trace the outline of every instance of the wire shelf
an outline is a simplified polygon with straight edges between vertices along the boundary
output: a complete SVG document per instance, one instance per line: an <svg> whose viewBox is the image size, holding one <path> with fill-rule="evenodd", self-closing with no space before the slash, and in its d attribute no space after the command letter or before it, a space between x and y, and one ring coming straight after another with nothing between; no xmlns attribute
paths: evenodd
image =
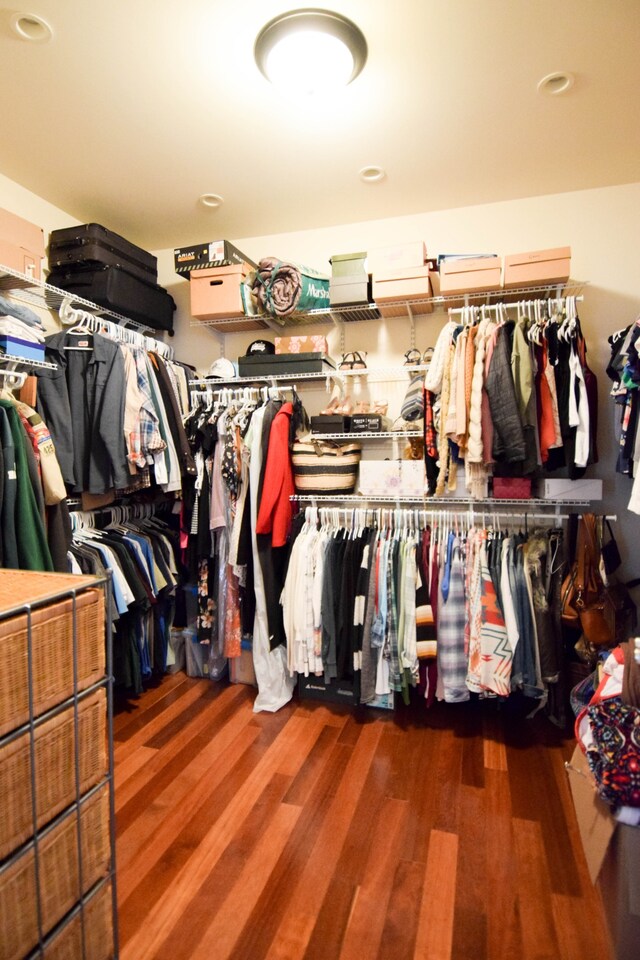
<svg viewBox="0 0 640 960"><path fill-rule="evenodd" d="M9 292L16 298L41 308L58 310L65 301L69 301L74 305L80 306L94 315L114 320L139 332L144 333L155 334L154 329L94 303L79 296L74 295L4 265L0 265L0 289Z"/></svg>
<svg viewBox="0 0 640 960"><path fill-rule="evenodd" d="M482 509L508 507L520 507L523 514L531 508L541 508L556 509L560 507L590 507L590 500L552 500L536 498L524 499L510 499L494 498L476 499L456 497L397 497L367 496L356 494L338 495L332 496L328 495L296 494L290 497L291 502L317 503L378 504L418 504L424 507L436 506L440 508L455 506L464 506L467 510L477 508Z"/></svg>
<svg viewBox="0 0 640 960"><path fill-rule="evenodd" d="M209 385L218 384L222 385L245 384L260 382L268 384L275 380L285 382L289 381L324 380L328 378L355 377L363 377L382 380L401 379L408 374L418 371L426 371L430 368L428 364L419 364L385 368L369 368L352 370L338 369L338 368L316 373L274 374L251 377L238 377L227 380L206 377L192 379L189 383L197 385Z"/></svg>
<svg viewBox="0 0 640 960"><path fill-rule="evenodd" d="M32 367L37 368L56 370L58 365L47 361L26 358L9 354L0 353L0 362L6 363L17 364L28 369Z"/></svg>
<svg viewBox="0 0 640 960"><path fill-rule="evenodd" d="M419 438L423 436L422 431L393 431L363 432L355 431L353 432L331 433L315 432L311 434L313 440L346 440L351 443L361 440L376 440L395 439L402 440L406 438Z"/></svg>

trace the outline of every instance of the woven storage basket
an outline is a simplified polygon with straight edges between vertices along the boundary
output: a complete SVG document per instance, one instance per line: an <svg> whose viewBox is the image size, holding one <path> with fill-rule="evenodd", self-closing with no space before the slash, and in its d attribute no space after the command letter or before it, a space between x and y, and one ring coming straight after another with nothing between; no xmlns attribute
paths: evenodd
<svg viewBox="0 0 640 960"><path fill-rule="evenodd" d="M73 694L73 623L74 615L72 599L65 599L31 611L31 628L33 668L33 715L38 716ZM29 717L27 614L0 621L0 736L5 734L28 721ZM76 600L77 671L78 690L84 689L104 676L105 662L104 598L101 591L90 589L78 594Z"/></svg>
<svg viewBox="0 0 640 960"><path fill-rule="evenodd" d="M77 814L74 808L39 839L39 885L43 935L47 934L77 902L80 896L77 825ZM34 846L29 846L22 856L0 874L0 928L2 932L1 960L18 960L38 945L37 893ZM81 808L82 865L82 893L86 892L107 873L110 859L109 824L109 795L106 785L84 802Z"/></svg>
<svg viewBox="0 0 640 960"><path fill-rule="evenodd" d="M82 948L82 918L79 912L71 920L50 942L45 949L43 955L46 960L80 960L83 956L88 960L112 960L114 955L113 942L113 925L111 884L107 883L101 887L84 906L85 949L84 955Z"/></svg>
<svg viewBox="0 0 640 960"><path fill-rule="evenodd" d="M35 769L37 822L39 829L53 819L58 813L75 800L76 794L74 747L74 711L72 705L59 714L47 720L35 729ZM0 860L7 856L33 834L30 738L28 731L0 748ZM100 689L80 701L78 706L79 736L77 745L80 774L80 792L84 793L104 776L107 768L106 727L106 698L104 689Z"/></svg>
<svg viewBox="0 0 640 960"><path fill-rule="evenodd" d="M0 615L20 605L29 604L46 600L59 600L61 593L75 590L79 591L95 584L95 578L91 576L2 569L0 573Z"/></svg>

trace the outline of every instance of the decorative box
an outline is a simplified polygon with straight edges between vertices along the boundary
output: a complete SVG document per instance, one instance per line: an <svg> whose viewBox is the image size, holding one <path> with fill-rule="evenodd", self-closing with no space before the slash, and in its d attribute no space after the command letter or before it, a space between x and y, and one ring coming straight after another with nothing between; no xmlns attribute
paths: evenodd
<svg viewBox="0 0 640 960"><path fill-rule="evenodd" d="M45 256L45 248L44 235L42 228L4 209L0 209L0 264L27 275L37 280L41 279L42 273L42 263Z"/></svg>
<svg viewBox="0 0 640 960"><path fill-rule="evenodd" d="M305 352L318 352L324 354L328 354L328 345L326 337L321 335L306 335L302 336L275 337L275 354L299 354Z"/></svg>
<svg viewBox="0 0 640 960"><path fill-rule="evenodd" d="M242 281L251 270L247 263L216 267L195 271L191 277L190 288L191 313L194 318L202 320L224 320L239 318L235 323L222 325L218 328L226 332L263 329L267 326L264 321L256 317L246 317L244 311L240 290Z"/></svg>
<svg viewBox="0 0 640 960"><path fill-rule="evenodd" d="M492 494L495 499L531 499L531 478L527 477L494 477L492 485Z"/></svg>
<svg viewBox="0 0 640 960"><path fill-rule="evenodd" d="M185 247L174 249L174 263L177 274L189 276L192 270L232 264L246 264L255 270L256 264L230 242L225 240L219 240L206 243L195 244Z"/></svg>
<svg viewBox="0 0 640 960"><path fill-rule="evenodd" d="M40 342L31 341L4 335L0 335L0 350L7 354L29 360L45 361L45 344Z"/></svg>
<svg viewBox="0 0 640 960"><path fill-rule="evenodd" d="M505 256L504 271L504 287L509 288L550 283L564 283L569 279L571 262L571 249L569 246Z"/></svg>
<svg viewBox="0 0 640 960"><path fill-rule="evenodd" d="M425 241L414 241L375 248L368 252L368 267L375 280L388 279L393 276L393 271L422 267L426 264L427 254Z"/></svg>
<svg viewBox="0 0 640 960"><path fill-rule="evenodd" d="M544 480L538 482L538 494L542 499L561 500L601 500L603 493L603 481L599 479L580 479L574 480L568 479L553 478Z"/></svg>
<svg viewBox="0 0 640 960"><path fill-rule="evenodd" d="M360 463L359 486L359 493L364 496L387 497L400 499L404 497L421 497L425 496L426 474L424 461L404 460L364 460Z"/></svg>
<svg viewBox="0 0 640 960"><path fill-rule="evenodd" d="M323 414L310 417L312 433L344 433L349 432L351 419L349 416L338 415L334 414Z"/></svg>
<svg viewBox="0 0 640 960"><path fill-rule="evenodd" d="M352 433L374 433L382 431L382 416L377 414L353 414L350 418L350 429Z"/></svg>
<svg viewBox="0 0 640 960"><path fill-rule="evenodd" d="M497 289L501 287L501 277L502 259L497 256L487 256L474 258L454 258L442 260L440 264L440 291L442 295Z"/></svg>

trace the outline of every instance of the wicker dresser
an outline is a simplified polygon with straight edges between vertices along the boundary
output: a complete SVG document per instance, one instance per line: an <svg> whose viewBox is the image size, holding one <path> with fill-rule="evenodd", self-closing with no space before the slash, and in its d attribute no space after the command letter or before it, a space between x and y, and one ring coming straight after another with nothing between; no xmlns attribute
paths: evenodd
<svg viewBox="0 0 640 960"><path fill-rule="evenodd" d="M107 581L92 577L0 570L0 931L0 960L42 957L70 960L110 960L117 956L112 772L110 631L105 624Z"/></svg>

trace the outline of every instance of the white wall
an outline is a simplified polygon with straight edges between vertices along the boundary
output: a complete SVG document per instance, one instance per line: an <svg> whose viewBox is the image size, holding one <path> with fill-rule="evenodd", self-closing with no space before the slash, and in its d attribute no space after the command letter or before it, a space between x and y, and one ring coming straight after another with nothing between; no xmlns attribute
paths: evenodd
<svg viewBox="0 0 640 960"><path fill-rule="evenodd" d="M503 254L563 245L572 247L572 277L587 282L580 313L589 351L588 360L599 380L599 433L600 461L588 474L603 479L605 495L601 509L619 515L617 530L625 558L625 576L640 575L640 559L632 548L640 539L640 519L626 510L631 481L615 473L614 409L604 368L609 355L608 335L640 316L640 274L638 267L637 225L640 221L640 183L629 185L518 200L273 236L230 239L254 261L271 254L328 271L330 255L411 239L424 239L430 256L443 252L494 252ZM177 302L175 347L177 356L205 372L212 360L223 354L235 360L258 333L232 334L220 339L212 330L190 325L188 282L176 276L173 267L173 250L154 251L158 257L159 279ZM406 319L345 325L345 348L368 350L370 366L400 362L409 340L409 325ZM79 222L59 209L0 175L0 205L42 225L46 231ZM416 320L416 342L422 349L433 344L444 321L443 314L433 314ZM397 415L402 389L377 384L371 394L391 399L391 415ZM322 325L303 329L328 335L331 354L338 356L340 343L337 329ZM324 389L304 390L312 414L327 401ZM193 242L217 239L213 217L210 237L193 236Z"/></svg>

